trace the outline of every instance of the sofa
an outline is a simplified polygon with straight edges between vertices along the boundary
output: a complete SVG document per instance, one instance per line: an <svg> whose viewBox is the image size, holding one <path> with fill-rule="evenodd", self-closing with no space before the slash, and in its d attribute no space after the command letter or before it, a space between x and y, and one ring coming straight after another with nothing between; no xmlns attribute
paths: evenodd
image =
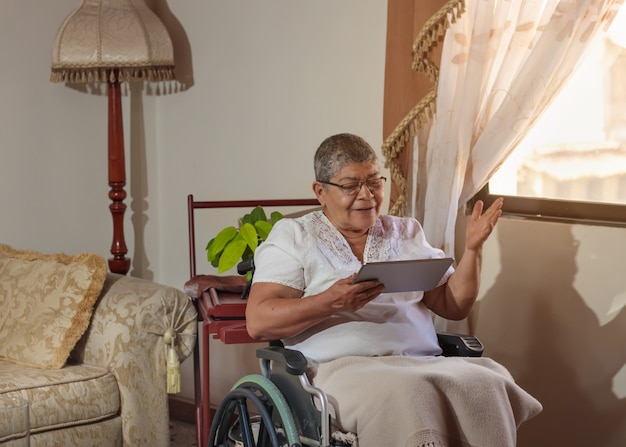
<svg viewBox="0 0 626 447"><path fill-rule="evenodd" d="M168 396L180 390L180 363L192 353L196 341L197 315L193 304L185 293L177 289L150 281L107 272L105 258L87 252L74 255L37 253L0 244L0 386L0 397L25 397L30 403L30 439L32 447L45 446L170 446ZM0 416L0 438L6 429Z"/></svg>

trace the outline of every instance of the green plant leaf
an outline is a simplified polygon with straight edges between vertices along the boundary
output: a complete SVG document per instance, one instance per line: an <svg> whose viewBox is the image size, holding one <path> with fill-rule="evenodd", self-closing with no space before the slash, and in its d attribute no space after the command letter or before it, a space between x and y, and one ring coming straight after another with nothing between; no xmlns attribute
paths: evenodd
<svg viewBox="0 0 626 447"><path fill-rule="evenodd" d="M258 232L259 237L261 241L265 241L271 230L273 226L272 224L266 221L257 221L259 222L255 222L256 231Z"/></svg>
<svg viewBox="0 0 626 447"><path fill-rule="evenodd" d="M222 229L214 238L210 240L206 247L208 261L218 269L218 274L228 270L237 264L240 260L244 261L249 260L260 243L266 240L272 228L274 223L283 218L283 214L275 211L271 213L271 221L267 219L267 216L262 206L257 206L238 220L238 228L231 226Z"/></svg>
<svg viewBox="0 0 626 447"><path fill-rule="evenodd" d="M241 257L242 259L242 261L246 261L252 258L253 257L253 253L249 246L247 246L244 252Z"/></svg>
<svg viewBox="0 0 626 447"><path fill-rule="evenodd" d="M264 209L260 206L256 206L251 212L252 220L251 224L259 221L266 221L268 220L265 213Z"/></svg>
<svg viewBox="0 0 626 447"><path fill-rule="evenodd" d="M219 264L220 257L213 258L210 262L212 266L212 267L217 268Z"/></svg>
<svg viewBox="0 0 626 447"><path fill-rule="evenodd" d="M214 259L219 258L226 245L236 237L239 231L233 226L224 228L220 231L210 243L206 248L211 250L207 254L208 260L210 261Z"/></svg>
<svg viewBox="0 0 626 447"><path fill-rule="evenodd" d="M258 238L257 231L254 225L248 223L244 223L240 228L240 234L252 251L253 252L255 251L258 245Z"/></svg>
<svg viewBox="0 0 626 447"><path fill-rule="evenodd" d="M212 245L214 244L215 238L214 238L209 241L209 242L206 247L207 257L207 261L210 262L213 267L217 268L219 260L219 255L214 255L212 251Z"/></svg>
<svg viewBox="0 0 626 447"><path fill-rule="evenodd" d="M247 246L246 241L238 237L227 244L222 253L219 260L218 267L218 273L222 273L230 269L236 265L239 261Z"/></svg>
<svg viewBox="0 0 626 447"><path fill-rule="evenodd" d="M205 249L207 253L207 260L209 261L213 260L211 258L211 248L215 240L215 238L212 238L207 244L205 248Z"/></svg>
<svg viewBox="0 0 626 447"><path fill-rule="evenodd" d="M239 225L240 227L244 224L246 223L253 224L253 218L252 214L248 213L246 214L244 214L239 220Z"/></svg>
<svg viewBox="0 0 626 447"><path fill-rule="evenodd" d="M272 224L274 224L278 221L282 219L284 217L282 213L275 211L271 213L270 221L271 219Z"/></svg>

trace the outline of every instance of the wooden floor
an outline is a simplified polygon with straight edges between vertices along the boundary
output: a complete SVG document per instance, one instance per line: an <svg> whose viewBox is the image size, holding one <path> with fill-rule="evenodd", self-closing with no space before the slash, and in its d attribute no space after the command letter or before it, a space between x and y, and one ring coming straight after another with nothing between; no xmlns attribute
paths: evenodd
<svg viewBox="0 0 626 447"><path fill-rule="evenodd" d="M171 438L170 447L184 447L197 446L195 425L193 424L172 419L170 422L170 440Z"/></svg>
<svg viewBox="0 0 626 447"><path fill-rule="evenodd" d="M170 396L169 401L170 431L171 447L182 447L197 446L196 438L195 419L195 404L192 400L178 396Z"/></svg>

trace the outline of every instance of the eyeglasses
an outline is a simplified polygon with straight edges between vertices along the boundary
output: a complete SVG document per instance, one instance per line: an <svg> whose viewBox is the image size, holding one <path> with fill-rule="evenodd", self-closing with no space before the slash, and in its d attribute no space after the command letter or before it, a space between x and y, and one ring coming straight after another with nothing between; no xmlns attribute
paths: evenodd
<svg viewBox="0 0 626 447"><path fill-rule="evenodd" d="M354 182L343 184L339 184L327 181L317 180L321 183L337 187L346 195L357 195L360 191L364 184L372 194L379 191L383 188L386 181L386 177L380 177L378 178L372 179L365 181Z"/></svg>

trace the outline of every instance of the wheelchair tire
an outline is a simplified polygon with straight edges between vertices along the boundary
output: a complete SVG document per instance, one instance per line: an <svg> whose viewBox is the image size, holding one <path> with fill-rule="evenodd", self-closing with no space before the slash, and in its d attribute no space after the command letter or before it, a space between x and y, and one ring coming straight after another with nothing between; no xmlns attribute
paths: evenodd
<svg viewBox="0 0 626 447"><path fill-rule="evenodd" d="M262 375L254 374L244 377L235 383L218 408L213 419L208 442L208 447L230 447L234 445L229 439L232 423L236 416L241 432L241 441L245 447L301 447L299 435L291 412L284 397L275 384ZM253 410L257 410L260 414L259 433L255 436L253 432Z"/></svg>

